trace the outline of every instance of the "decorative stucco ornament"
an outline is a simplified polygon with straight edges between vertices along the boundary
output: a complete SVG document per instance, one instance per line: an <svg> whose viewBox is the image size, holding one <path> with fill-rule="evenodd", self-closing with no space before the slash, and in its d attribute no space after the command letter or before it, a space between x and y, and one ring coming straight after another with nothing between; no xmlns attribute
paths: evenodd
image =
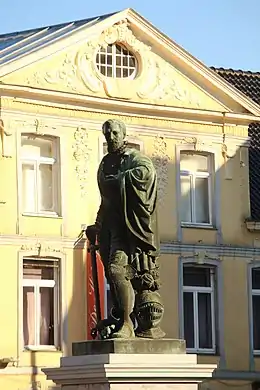
<svg viewBox="0 0 260 390"><path fill-rule="evenodd" d="M155 167L157 173L158 187L158 194L159 206L161 202L162 204L163 198L165 193L168 180L168 165L170 158L167 153L167 144L164 137L157 135L154 140L154 150L152 156L152 160Z"/></svg>
<svg viewBox="0 0 260 390"><path fill-rule="evenodd" d="M79 181L80 185L81 196L85 196L87 192L88 177L89 169L89 164L91 152L92 151L89 147L89 143L88 134L86 128L78 127L74 134L75 141L73 145L73 157L76 163L75 170L77 177Z"/></svg>
<svg viewBox="0 0 260 390"><path fill-rule="evenodd" d="M131 100L140 101L144 100L152 104L159 104L172 105L182 107L192 107L197 108L201 106L199 91L173 66L158 54L147 44L143 42L135 36L128 21L125 19L102 31L100 35L93 36L78 46L72 49L63 57L56 61L54 65L48 68L42 69L28 75L24 82L28 85L36 86L53 89L70 91L80 93L93 93L98 95ZM137 62L136 76L134 79L130 78L118 78L106 77L100 73L96 64L96 55L100 48L105 48L113 44L120 44L124 46L135 55Z"/></svg>

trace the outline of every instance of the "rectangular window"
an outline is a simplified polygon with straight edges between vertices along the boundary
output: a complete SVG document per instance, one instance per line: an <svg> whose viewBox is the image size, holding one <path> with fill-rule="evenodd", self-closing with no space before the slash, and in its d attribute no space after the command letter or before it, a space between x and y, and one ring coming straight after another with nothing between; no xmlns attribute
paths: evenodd
<svg viewBox="0 0 260 390"><path fill-rule="evenodd" d="M196 152L197 153L191 152L181 151L180 156L180 187L181 193L180 212L181 222L184 224L189 224L212 225L212 194L213 190L212 175L213 171L212 166L212 155Z"/></svg>
<svg viewBox="0 0 260 390"><path fill-rule="evenodd" d="M252 294L252 317L253 345L254 353L259 354L260 354L260 268L253 268L251 272Z"/></svg>
<svg viewBox="0 0 260 390"><path fill-rule="evenodd" d="M215 319L215 271L214 267L206 266L201 266L189 264L183 264L183 309L184 337L186 341L187 350L194 352L202 352L214 353L216 352Z"/></svg>
<svg viewBox="0 0 260 390"><path fill-rule="evenodd" d="M45 259L35 259L29 258L23 260L23 332L24 348L50 346L58 348L59 344L60 314L59 285L59 275L60 273L59 260Z"/></svg>
<svg viewBox="0 0 260 390"><path fill-rule="evenodd" d="M60 214L59 199L59 187L60 180L58 161L58 148L57 139L51 137L35 136L36 135L23 134L21 138L21 159L22 181L22 209L24 213L51 214Z"/></svg>

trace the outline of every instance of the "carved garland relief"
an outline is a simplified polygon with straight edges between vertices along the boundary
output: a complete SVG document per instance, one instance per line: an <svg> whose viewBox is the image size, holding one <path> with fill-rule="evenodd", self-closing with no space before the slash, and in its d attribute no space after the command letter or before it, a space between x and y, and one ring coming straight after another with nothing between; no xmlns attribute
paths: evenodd
<svg viewBox="0 0 260 390"><path fill-rule="evenodd" d="M173 99L200 107L200 103L197 97L189 91L184 89L178 84L177 79L173 77L173 69L170 64L164 61L151 51L151 48L137 39L129 28L127 20L123 20L103 32L99 38L95 41L88 42L78 53L76 59L76 64L80 75L86 87L93 92L101 92L103 88L107 95L114 97L128 98L132 98L136 95L142 99L147 99L156 101L159 100L163 101ZM139 63L139 74L137 78L133 80L125 79L115 79L103 77L98 71L95 65L95 54L100 47L105 47L109 44L115 43L122 43L135 54Z"/></svg>
<svg viewBox="0 0 260 390"><path fill-rule="evenodd" d="M29 244L23 244L20 249L22 251L28 251L33 252L39 256L44 255L42 254L50 253L55 254L53 253L62 254L63 252L61 247L46 245L46 244L39 241L35 242L37 243Z"/></svg>
<svg viewBox="0 0 260 390"><path fill-rule="evenodd" d="M73 157L76 163L75 169L77 177L79 181L81 194L83 198L86 195L87 191L88 178L90 157L92 150L89 146L88 134L86 128L78 127L74 134L75 141L73 145Z"/></svg>
<svg viewBox="0 0 260 390"><path fill-rule="evenodd" d="M100 36L83 44L79 50L68 53L57 69L52 69L48 71L42 72L37 71L29 75L26 79L26 83L30 85L43 85L47 83L56 86L61 83L68 89L77 92L83 93L87 90L97 94L104 94L111 97L126 99L145 99L152 103L155 102L165 104L174 101L174 105L200 107L201 103L199 97L195 91L191 91L189 86L184 87L179 79L178 73L169 63L165 61L152 51L150 47L137 39L129 27L127 19L122 21L105 30ZM115 43L122 44L135 54L138 64L138 74L135 79L127 78L116 78L104 77L98 70L95 62L96 58L96 54L100 48Z"/></svg>
<svg viewBox="0 0 260 390"><path fill-rule="evenodd" d="M154 142L154 151L152 156L152 160L155 167L157 173L158 187L158 197L159 205L162 204L163 199L165 192L168 180L168 164L170 159L168 155L167 154L167 144L164 138L164 137L158 135L158 136L155 137Z"/></svg>

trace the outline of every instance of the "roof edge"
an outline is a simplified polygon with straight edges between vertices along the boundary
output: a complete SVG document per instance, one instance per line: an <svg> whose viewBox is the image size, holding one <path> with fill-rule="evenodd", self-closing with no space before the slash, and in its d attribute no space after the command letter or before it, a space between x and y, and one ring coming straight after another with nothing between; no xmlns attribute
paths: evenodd
<svg viewBox="0 0 260 390"><path fill-rule="evenodd" d="M238 69L229 68L219 67L210 66L210 70L211 69L216 72L220 73L231 74L242 75L249 76L253 76L260 77L260 72L256 71L254 71Z"/></svg>

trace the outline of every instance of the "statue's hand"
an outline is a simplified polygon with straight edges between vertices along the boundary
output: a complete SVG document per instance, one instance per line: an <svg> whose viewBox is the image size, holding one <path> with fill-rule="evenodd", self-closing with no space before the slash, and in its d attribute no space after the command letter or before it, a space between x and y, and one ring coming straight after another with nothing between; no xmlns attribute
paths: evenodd
<svg viewBox="0 0 260 390"><path fill-rule="evenodd" d="M115 329L115 325L113 323L112 325L104 327L100 332L100 335L101 339L107 339L111 338L113 333L114 333Z"/></svg>
<svg viewBox="0 0 260 390"><path fill-rule="evenodd" d="M86 231L86 235L89 241L92 245L95 245L97 233L96 225L91 225L87 227Z"/></svg>

